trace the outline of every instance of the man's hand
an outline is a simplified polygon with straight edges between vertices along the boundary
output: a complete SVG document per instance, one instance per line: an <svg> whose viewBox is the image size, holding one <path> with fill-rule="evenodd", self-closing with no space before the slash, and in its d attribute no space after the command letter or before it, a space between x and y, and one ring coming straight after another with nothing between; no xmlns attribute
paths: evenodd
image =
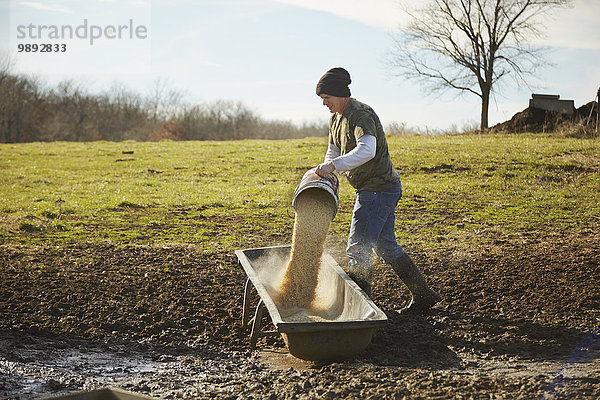
<svg viewBox="0 0 600 400"><path fill-rule="evenodd" d="M335 167L332 161L327 162L319 164L316 168L315 173L316 171L316 174L324 178L328 178L326 177L335 170Z"/></svg>

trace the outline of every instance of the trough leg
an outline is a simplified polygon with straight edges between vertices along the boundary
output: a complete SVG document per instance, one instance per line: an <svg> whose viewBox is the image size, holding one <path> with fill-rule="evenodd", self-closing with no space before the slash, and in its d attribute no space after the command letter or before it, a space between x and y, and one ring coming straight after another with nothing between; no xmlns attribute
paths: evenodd
<svg viewBox="0 0 600 400"><path fill-rule="evenodd" d="M258 304L256 310L252 326L250 341L250 347L253 348L255 347L261 332L260 331L264 314L266 308L263 303L262 298Z"/></svg>
<svg viewBox="0 0 600 400"><path fill-rule="evenodd" d="M246 281L245 285L243 301L242 320L242 329L246 329L249 322L250 314L250 298L252 286L251 281L249 278Z"/></svg>

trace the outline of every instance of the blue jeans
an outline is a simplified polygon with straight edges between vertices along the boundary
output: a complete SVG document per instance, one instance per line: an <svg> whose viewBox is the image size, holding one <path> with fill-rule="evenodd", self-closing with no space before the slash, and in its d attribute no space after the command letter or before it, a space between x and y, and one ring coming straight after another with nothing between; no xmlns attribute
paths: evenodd
<svg viewBox="0 0 600 400"><path fill-rule="evenodd" d="M357 191L346 252L349 259L349 269L367 269L370 276L372 262L372 250L388 264L404 255L404 249L397 243L395 233L395 208L402 195L402 189L400 181L396 187L386 192Z"/></svg>

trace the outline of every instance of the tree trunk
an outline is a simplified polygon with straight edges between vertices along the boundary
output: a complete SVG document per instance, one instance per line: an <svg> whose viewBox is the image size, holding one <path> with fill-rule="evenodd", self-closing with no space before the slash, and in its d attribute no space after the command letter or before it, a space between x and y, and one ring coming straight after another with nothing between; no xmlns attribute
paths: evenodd
<svg viewBox="0 0 600 400"><path fill-rule="evenodd" d="M481 131L487 130L488 126L488 122L489 104L490 90L488 89L484 89L486 90L482 90L482 99L481 114L480 127Z"/></svg>

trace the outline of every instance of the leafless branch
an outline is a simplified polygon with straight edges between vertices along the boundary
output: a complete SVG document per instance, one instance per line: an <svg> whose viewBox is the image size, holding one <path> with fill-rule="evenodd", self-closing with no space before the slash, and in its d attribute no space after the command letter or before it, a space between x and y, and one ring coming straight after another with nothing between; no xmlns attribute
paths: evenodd
<svg viewBox="0 0 600 400"><path fill-rule="evenodd" d="M432 93L447 90L456 90L474 94L482 99L481 129L486 129L489 99L497 83L510 75L519 83L526 82L528 77L534 76L537 68L542 65L544 49L528 45L529 40L542 35L543 27L539 22L540 18L554 8L568 5L572 0L431 0L420 8L407 11L411 19L409 25L395 36L395 47L387 63L400 76L418 81L424 84L428 92Z"/></svg>

